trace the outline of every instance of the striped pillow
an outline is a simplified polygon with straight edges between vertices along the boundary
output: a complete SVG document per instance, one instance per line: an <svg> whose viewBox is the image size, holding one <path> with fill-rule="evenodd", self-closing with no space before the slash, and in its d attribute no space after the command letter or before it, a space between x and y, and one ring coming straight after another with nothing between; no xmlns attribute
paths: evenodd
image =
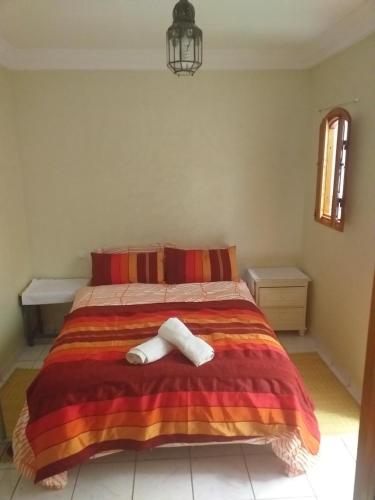
<svg viewBox="0 0 375 500"><path fill-rule="evenodd" d="M109 253L95 252L91 253L92 263L92 278L91 285L94 286L114 284L137 283L164 283L164 260L163 251L148 251L138 252L134 251L119 253Z"/></svg>
<svg viewBox="0 0 375 500"><path fill-rule="evenodd" d="M166 283L171 284L201 282L228 281L238 281L238 276L236 256L236 247L232 246L224 249L188 250L167 247L164 249L165 259L165 263Z"/></svg>

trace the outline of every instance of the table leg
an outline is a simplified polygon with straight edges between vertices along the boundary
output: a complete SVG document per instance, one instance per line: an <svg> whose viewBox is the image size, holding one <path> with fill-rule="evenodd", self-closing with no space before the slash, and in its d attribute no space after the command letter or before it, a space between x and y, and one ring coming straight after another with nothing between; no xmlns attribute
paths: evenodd
<svg viewBox="0 0 375 500"><path fill-rule="evenodd" d="M40 305L37 305L37 317L38 325L39 335L42 336L44 335L44 331L42 315L42 310Z"/></svg>
<svg viewBox="0 0 375 500"><path fill-rule="evenodd" d="M31 306L21 306L22 312L23 322L25 335L27 342L28 346L33 346L34 344L34 339L33 330L30 318L30 307L33 307Z"/></svg>

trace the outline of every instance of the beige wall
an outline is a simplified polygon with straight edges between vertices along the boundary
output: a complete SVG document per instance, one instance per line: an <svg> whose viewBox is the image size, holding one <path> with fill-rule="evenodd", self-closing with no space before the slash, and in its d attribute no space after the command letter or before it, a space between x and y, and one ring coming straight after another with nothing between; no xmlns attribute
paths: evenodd
<svg viewBox="0 0 375 500"><path fill-rule="evenodd" d="M348 375L355 390L361 387L363 373L372 280L374 270L375 248L375 144L374 140L375 114L375 35L314 68L312 75L314 141L311 153L313 157L307 172L307 185L302 260L302 266L311 276L313 280L310 315L312 332L332 359L333 364ZM347 212L344 232L340 233L315 222L313 218L315 198L316 167L319 124L324 115L317 110L356 98L360 98L360 103L346 106L352 116L352 147L350 153L350 166L348 171Z"/></svg>
<svg viewBox="0 0 375 500"><path fill-rule="evenodd" d="M295 263L301 247L304 174L306 167L306 148L310 138L306 132L306 111L309 106L309 74L301 71L235 72L200 72L194 78L178 79L168 72L84 71L14 72L12 76L17 107L18 134L25 181L27 210L34 276L84 276L89 274L88 252L94 248L124 244L140 244L161 241L192 244L237 243L241 267L257 264L280 264Z"/></svg>
<svg viewBox="0 0 375 500"><path fill-rule="evenodd" d="M346 372L354 385L361 385L374 257L375 178L373 137L374 115L374 36L309 71L223 72L200 72L192 79L177 79L167 72L85 71L65 71L13 72L11 76L16 108L16 124L24 182L33 276L86 276L90 273L88 251L98 247L168 241L183 244L208 244L237 243L241 269L251 265L278 265L299 263L312 277L310 317L311 330L337 366ZM346 227L343 235L313 221L315 190L319 108L350 100L359 96L361 103L348 107L353 116L353 141ZM12 210L10 218L23 219Z"/></svg>
<svg viewBox="0 0 375 500"><path fill-rule="evenodd" d="M30 276L29 254L25 218L25 213L21 175L19 165L16 140L14 130L12 99L8 72L0 67L0 378L5 370L15 357L24 343L23 338L21 317L18 304L18 294L26 284Z"/></svg>

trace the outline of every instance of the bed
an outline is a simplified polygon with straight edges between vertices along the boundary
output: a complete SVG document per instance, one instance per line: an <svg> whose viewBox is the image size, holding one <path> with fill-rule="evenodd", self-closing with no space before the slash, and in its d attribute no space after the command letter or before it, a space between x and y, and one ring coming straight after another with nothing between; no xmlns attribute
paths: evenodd
<svg viewBox="0 0 375 500"><path fill-rule="evenodd" d="M293 475L306 471L319 451L320 436L313 406L298 372L254 301L244 281L218 282L171 285L161 284L133 284L86 287L79 290L72 308L38 375L28 390L26 403L14 432L13 443L15 465L23 475L50 488L62 488L66 483L68 470L83 462L101 455L128 449L141 451L160 446L175 446L233 442L260 444L270 443L275 454L284 462L286 474ZM164 358L149 365L129 365L124 358L129 349L156 334L161 323L170 317L178 317L197 335L214 347L215 359L197 368L178 351L174 350Z"/></svg>

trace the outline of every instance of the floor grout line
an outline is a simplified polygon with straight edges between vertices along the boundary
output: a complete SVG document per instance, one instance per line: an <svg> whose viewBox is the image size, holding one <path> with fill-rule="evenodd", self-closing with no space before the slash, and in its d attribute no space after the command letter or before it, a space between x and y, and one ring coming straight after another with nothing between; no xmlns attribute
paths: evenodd
<svg viewBox="0 0 375 500"><path fill-rule="evenodd" d="M134 500L135 484L136 477L137 461L137 457L136 455L134 462L133 482L132 488L131 499L132 500Z"/></svg>
<svg viewBox="0 0 375 500"><path fill-rule="evenodd" d="M192 495L192 499L195 500L194 487L193 479L192 464L191 447L189 447L189 457L190 475L191 483Z"/></svg>
<svg viewBox="0 0 375 500"><path fill-rule="evenodd" d="M242 457L244 462L248 477L252 494L254 499L256 499L255 492L252 483L250 473L247 462L245 452L242 445L241 444Z"/></svg>
<svg viewBox="0 0 375 500"><path fill-rule="evenodd" d="M343 437L340 437L341 440L344 445L346 450L349 454L350 456L353 460L356 466L357 459L356 461L356 459L353 455L352 451L348 445ZM357 449L357 453L358 455L358 451Z"/></svg>
<svg viewBox="0 0 375 500"><path fill-rule="evenodd" d="M146 458L136 460L139 462L151 462L155 461L172 460L185 460L190 457L186 456L181 456L179 457L166 457L150 458ZM110 463L118 463L116 462L107 462ZM208 457L200 457L203 458L210 458ZM196 458L201 458L199 457L193 457Z"/></svg>
<svg viewBox="0 0 375 500"><path fill-rule="evenodd" d="M10 497L9 500L12 500L14 497L16 491L18 487L21 480L21 474L20 474L18 479L14 487Z"/></svg>
<svg viewBox="0 0 375 500"><path fill-rule="evenodd" d="M78 469L77 475L75 480L72 492L71 500L73 500L75 492L75 490L77 485L81 470L81 464ZM69 477L68 475L68 479L69 481ZM69 475L69 472L68 473Z"/></svg>
<svg viewBox="0 0 375 500"><path fill-rule="evenodd" d="M316 491L314 487L313 486L312 482L311 482L308 474L305 470L305 475L308 483L310 487L312 492L313 492L313 498L316 500L318 499L318 496Z"/></svg>

